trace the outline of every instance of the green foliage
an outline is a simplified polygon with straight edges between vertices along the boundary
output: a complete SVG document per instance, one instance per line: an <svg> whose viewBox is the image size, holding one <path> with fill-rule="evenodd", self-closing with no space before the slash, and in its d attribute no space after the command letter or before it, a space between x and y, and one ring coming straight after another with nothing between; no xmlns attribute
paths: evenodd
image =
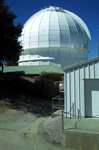
<svg viewBox="0 0 99 150"><path fill-rule="evenodd" d="M1 39L0 46L0 60L5 61L3 60L17 61L20 53L21 53L22 50L22 46L20 46L20 42L17 41L18 37L21 36L22 29L22 25L19 23L18 22L16 27L14 24L14 19L18 16L15 13L9 10L11 8L7 5L5 5L5 0L0 0L0 34L1 38L0 39Z"/></svg>
<svg viewBox="0 0 99 150"><path fill-rule="evenodd" d="M57 73L44 72L40 72L42 73L39 75L39 78L40 80L45 79L50 79L54 81L54 82L57 81L61 81L62 80L62 76L64 75Z"/></svg>
<svg viewBox="0 0 99 150"><path fill-rule="evenodd" d="M36 95L37 95L44 98L50 99L55 96L59 94L59 88L58 84L53 83L56 81L60 81L62 79L62 75L57 73L52 73L42 72L39 76L37 80L35 82L35 87L34 85L35 89L34 90Z"/></svg>
<svg viewBox="0 0 99 150"><path fill-rule="evenodd" d="M62 75L60 74L51 73L43 72L42 72L39 76L35 78L35 82L31 82L29 77L25 78L21 77L20 75L14 74L5 74L4 73L3 78L8 79L9 79L8 82L8 86L5 81L5 85L8 89L8 90L13 92L22 94L23 93L25 95L31 95L46 99L47 100L51 100L51 98L56 96L59 95L59 86L58 82L54 82L59 79L60 82L60 80ZM33 80L34 81L34 77ZM58 78L57 76L58 75ZM56 79L55 77L56 76Z"/></svg>

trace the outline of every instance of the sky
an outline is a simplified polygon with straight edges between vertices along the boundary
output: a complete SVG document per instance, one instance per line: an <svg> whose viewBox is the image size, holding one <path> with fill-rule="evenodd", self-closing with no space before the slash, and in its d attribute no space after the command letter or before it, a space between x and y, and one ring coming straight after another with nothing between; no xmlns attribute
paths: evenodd
<svg viewBox="0 0 99 150"><path fill-rule="evenodd" d="M99 0L34 0L5 0L5 4L10 6L10 10L17 14L18 16L14 21L14 23L16 26L19 21L21 24L22 25L24 25L27 20L33 15L37 12L46 7L53 6L57 7L61 7L61 8L72 12L79 16L85 23L87 26L91 35L91 39L92 41L90 45L89 46L89 50L91 50L91 51L88 56L88 59L90 59L98 56L98 52L99 38Z"/></svg>

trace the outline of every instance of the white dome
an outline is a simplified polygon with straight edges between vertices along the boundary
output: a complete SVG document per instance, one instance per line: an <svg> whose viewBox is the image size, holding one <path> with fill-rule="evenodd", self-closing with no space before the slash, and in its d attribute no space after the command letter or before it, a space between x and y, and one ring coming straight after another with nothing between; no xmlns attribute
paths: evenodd
<svg viewBox="0 0 99 150"><path fill-rule="evenodd" d="M81 48L79 47L87 48L87 46L91 43L91 39L90 34L87 27L83 21L76 15L66 10L63 10L59 8L50 6L50 8L47 8L42 10L35 14L31 17L28 20L25 24L23 29L22 34L23 36L20 38L18 39L22 40L24 50L25 49L37 47L71 47L75 46Z"/></svg>
<svg viewBox="0 0 99 150"><path fill-rule="evenodd" d="M43 9L35 14L31 17L28 20L24 25L22 32L22 36L17 40L22 41L22 45L24 50L24 55L33 54L28 51L35 49L41 50L39 49L44 48L66 48L82 48L87 49L89 44L91 43L91 39L89 31L87 27L83 21L76 15L66 10L64 10L58 7L54 7L50 6L49 8ZM18 61L25 61L25 60L22 56L21 59ZM35 56L38 55L37 53ZM36 61L36 56L35 59Z"/></svg>

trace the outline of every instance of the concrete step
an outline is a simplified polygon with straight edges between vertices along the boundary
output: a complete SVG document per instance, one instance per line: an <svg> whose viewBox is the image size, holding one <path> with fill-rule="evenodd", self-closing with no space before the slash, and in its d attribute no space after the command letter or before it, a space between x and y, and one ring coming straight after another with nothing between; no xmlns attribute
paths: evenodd
<svg viewBox="0 0 99 150"><path fill-rule="evenodd" d="M50 117L40 117L38 118L33 122L21 130L20 131L20 132L31 133L38 133L38 128L39 124L40 124L45 120Z"/></svg>

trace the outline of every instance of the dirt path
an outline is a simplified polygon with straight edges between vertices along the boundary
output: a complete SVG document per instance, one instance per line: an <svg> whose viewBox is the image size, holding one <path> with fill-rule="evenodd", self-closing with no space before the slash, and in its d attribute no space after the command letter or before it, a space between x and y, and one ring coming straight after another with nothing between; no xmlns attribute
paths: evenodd
<svg viewBox="0 0 99 150"><path fill-rule="evenodd" d="M11 115L13 119L14 117L15 118L14 121L18 120L20 124L20 119L16 119L17 118L13 116L14 113L17 112L21 113L21 111L15 110L12 111L11 110L10 107L11 107L10 103L2 101L0 101L0 116L4 116L8 115L5 123L5 118L3 117L3 122L2 120L1 118L1 124L2 128L0 130L0 149L3 150L7 150L5 149L9 150L13 149L15 150L19 149L20 150L31 150L29 149L36 150L62 150L66 149L64 148L59 144L51 143L45 139L40 135L36 133L25 133L24 131L20 130L16 131L18 130L13 129L13 127L12 125L12 128L10 124L11 122L11 120L8 124L8 126L6 125L7 121L7 118L9 121L9 118ZM21 115L17 115L17 117L18 117L22 116L22 118L29 119L30 116L30 114L29 117L23 117L23 113ZM26 116L30 113L26 113L25 116ZM12 124L13 126L14 124L14 129L15 127L14 122ZM3 123L4 120L4 126L2 126ZM14 111L13 115L12 113ZM12 118L12 122L13 122L13 120ZM17 128L19 124L16 127ZM11 113L9 112L11 111L11 112ZM68 148L67 150L69 150ZM24 127L23 128L24 130Z"/></svg>

